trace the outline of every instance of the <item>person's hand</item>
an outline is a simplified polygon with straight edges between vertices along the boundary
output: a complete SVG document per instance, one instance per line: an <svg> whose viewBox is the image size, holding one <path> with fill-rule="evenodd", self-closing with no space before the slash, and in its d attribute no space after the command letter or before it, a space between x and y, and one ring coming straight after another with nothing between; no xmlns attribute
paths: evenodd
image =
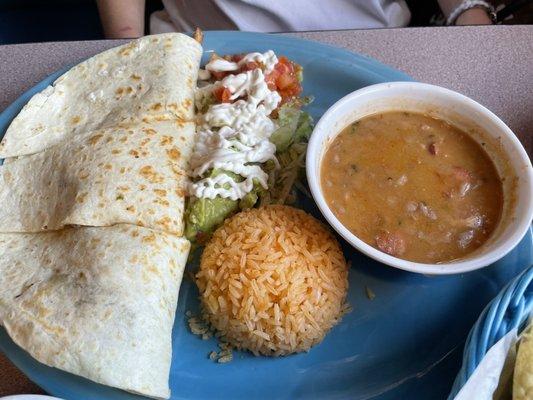
<svg viewBox="0 0 533 400"><path fill-rule="evenodd" d="M456 21L455 25L488 25L492 24L492 21L488 14L486 10L482 8L472 8L460 14Z"/></svg>

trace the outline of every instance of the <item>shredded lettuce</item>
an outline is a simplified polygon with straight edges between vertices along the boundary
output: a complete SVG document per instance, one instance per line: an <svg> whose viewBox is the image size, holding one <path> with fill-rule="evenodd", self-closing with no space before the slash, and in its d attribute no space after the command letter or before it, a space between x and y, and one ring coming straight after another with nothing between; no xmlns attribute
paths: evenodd
<svg viewBox="0 0 533 400"><path fill-rule="evenodd" d="M313 120L311 116L306 112L301 112L298 121L297 128L295 131L294 136L293 143L300 143L308 141L313 129Z"/></svg>
<svg viewBox="0 0 533 400"><path fill-rule="evenodd" d="M281 152L287 150L294 140L294 135L297 129L300 116L303 112L299 109L295 107L282 106L279 111L278 115L278 129L271 134L270 140L276 147L277 152Z"/></svg>
<svg viewBox="0 0 533 400"><path fill-rule="evenodd" d="M278 129L271 135L270 140L276 147L277 153L285 151L294 143L305 141L307 140L312 130L312 119L310 115L304 111L301 110L301 107L310 103L313 99L310 97L306 97L302 99L297 99L292 102L284 104L278 111Z"/></svg>
<svg viewBox="0 0 533 400"><path fill-rule="evenodd" d="M302 177L302 172L305 166L305 155L307 147L307 142L312 132L313 126L313 121L311 116L306 112L300 109L301 103L295 104L288 103L280 108L278 120L279 128L271 135L271 140L276 146L276 156L280 165L280 169L266 168L269 175L269 190L261 194L260 205L275 204L282 204L290 202L294 197L292 190L298 179ZM307 99L306 102L312 101L312 99Z"/></svg>

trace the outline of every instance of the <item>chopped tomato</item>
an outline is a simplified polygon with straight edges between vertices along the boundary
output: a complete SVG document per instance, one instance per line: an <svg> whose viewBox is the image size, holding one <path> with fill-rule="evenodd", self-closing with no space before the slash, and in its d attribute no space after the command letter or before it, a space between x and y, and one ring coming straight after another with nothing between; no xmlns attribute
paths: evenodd
<svg viewBox="0 0 533 400"><path fill-rule="evenodd" d="M301 94L302 88L299 79L299 74L302 68L288 59L286 56L280 56L273 70L265 76L265 80L269 89L278 92L282 98L280 105L284 104ZM261 63L253 61L249 61L240 66L239 71L225 72L212 72L212 77L216 80L220 80L231 74L239 73L265 67ZM220 87L213 92L218 102L231 102L230 98L231 94L227 88ZM243 59L244 55L240 54L231 56L225 56L224 59L238 63Z"/></svg>
<svg viewBox="0 0 533 400"><path fill-rule="evenodd" d="M240 70L241 70L241 72L254 70L255 69L260 68L260 64L256 62L248 62L242 66Z"/></svg>
<svg viewBox="0 0 533 400"><path fill-rule="evenodd" d="M289 73L290 74L294 73L294 64L290 61L284 56L281 56L278 60L278 62L275 67L276 70L281 74Z"/></svg>
<svg viewBox="0 0 533 400"><path fill-rule="evenodd" d="M211 71L211 75L216 79L214 80L220 80L224 78L224 77L228 75L228 72L222 71L218 72L216 71Z"/></svg>
<svg viewBox="0 0 533 400"><path fill-rule="evenodd" d="M284 81L284 85L288 85L283 88L278 88L278 92L282 98L282 104L297 96L301 93L302 89L296 77L291 77L290 81L286 83Z"/></svg>
<svg viewBox="0 0 533 400"><path fill-rule="evenodd" d="M302 91L302 87L298 78L298 73L302 68L297 64L295 64L283 56L278 59L278 63L274 66L274 70L265 77L265 80L270 90L276 90L281 97L281 104L285 103L291 99L299 95Z"/></svg>
<svg viewBox="0 0 533 400"><path fill-rule="evenodd" d="M279 74L275 69L274 71L273 71L269 74L265 76L265 80L269 89L272 90L277 90L277 85L276 83L280 75Z"/></svg>
<svg viewBox="0 0 533 400"><path fill-rule="evenodd" d="M291 74L283 74L278 78L277 82L277 86L280 90L284 90L289 88L294 85L295 81L295 77L290 75Z"/></svg>
<svg viewBox="0 0 533 400"><path fill-rule="evenodd" d="M266 76L265 79L270 90L276 90L282 98L281 105L300 94L302 89L297 74L301 69L300 65L295 64L282 55L278 60L278 62L275 66L273 71Z"/></svg>
<svg viewBox="0 0 533 400"><path fill-rule="evenodd" d="M223 103L227 103L231 102L231 93L229 89L223 86L216 88L213 92L213 94L217 100L219 102Z"/></svg>

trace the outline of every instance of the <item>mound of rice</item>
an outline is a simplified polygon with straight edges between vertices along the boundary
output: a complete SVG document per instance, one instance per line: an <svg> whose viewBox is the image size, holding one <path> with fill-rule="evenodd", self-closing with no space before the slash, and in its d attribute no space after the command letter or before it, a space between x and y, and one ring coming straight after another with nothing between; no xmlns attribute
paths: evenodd
<svg viewBox="0 0 533 400"><path fill-rule="evenodd" d="M242 212L227 220L215 233L203 252L200 269L196 277L201 296L203 316L218 332L217 336L236 348L249 350L256 355L284 355L308 350L323 339L325 335L340 319L344 310L348 283L347 278L348 268L338 243L331 233L314 218L302 211L288 206L274 205Z"/></svg>

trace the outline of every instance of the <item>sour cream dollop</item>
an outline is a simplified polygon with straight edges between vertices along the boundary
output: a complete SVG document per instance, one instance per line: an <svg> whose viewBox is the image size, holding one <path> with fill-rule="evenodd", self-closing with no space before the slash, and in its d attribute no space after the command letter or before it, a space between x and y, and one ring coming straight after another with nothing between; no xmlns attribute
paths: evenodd
<svg viewBox="0 0 533 400"><path fill-rule="evenodd" d="M244 65L250 62L255 62L263 65L267 74L273 71L274 67L278 62L278 58L272 50L269 50L264 53L253 52L246 55L238 62L229 61L222 58L216 58L207 63L205 70L200 70L199 76L200 80L208 80L211 76L210 72L231 72L239 70Z"/></svg>
<svg viewBox="0 0 533 400"><path fill-rule="evenodd" d="M217 82L200 87L196 93L196 102L199 107L205 98L212 95L213 91L223 86L231 93L230 99L234 102L210 105L206 112L199 117L194 151L191 160L191 175L196 181L189 185L189 194L198 198L214 198L218 196L235 200L241 199L253 190L254 179L264 188L268 190L268 175L259 165L271 159L277 164L275 145L269 140L271 135L277 128L276 123L268 117L279 105L281 98L277 92L269 89L262 69L257 69L229 75ZM238 63L216 58L207 64L202 78L209 72L226 72L237 71L242 65L253 61L263 65L267 74L273 70L278 61L273 51L269 50L263 54L259 53L246 54ZM212 177L204 176L213 169L222 169L239 175L244 179L239 183L225 173Z"/></svg>

